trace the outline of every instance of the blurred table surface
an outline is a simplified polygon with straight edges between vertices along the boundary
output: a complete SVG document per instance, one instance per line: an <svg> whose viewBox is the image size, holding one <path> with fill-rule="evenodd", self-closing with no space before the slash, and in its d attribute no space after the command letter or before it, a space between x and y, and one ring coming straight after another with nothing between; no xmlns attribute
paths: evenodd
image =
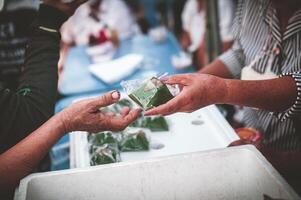
<svg viewBox="0 0 301 200"><path fill-rule="evenodd" d="M87 47L75 47L70 49L59 84L59 92L66 97L57 102L56 111L59 111L67 106L75 99L83 97L93 96L115 89L122 89L119 82L109 85L103 82L91 74L88 69L89 65L92 64L90 59L86 52ZM166 72L169 74L185 73L193 70L190 68L183 70L178 70L173 67L171 61L172 55L176 55L182 50L173 34L168 33L166 40L160 43L154 41L149 37L145 35L138 35L130 39L122 41L113 58L117 58L132 53L140 54L144 56L144 67L134 73L125 79L126 80L138 78L143 74L150 72L157 72L158 74L162 74Z"/></svg>

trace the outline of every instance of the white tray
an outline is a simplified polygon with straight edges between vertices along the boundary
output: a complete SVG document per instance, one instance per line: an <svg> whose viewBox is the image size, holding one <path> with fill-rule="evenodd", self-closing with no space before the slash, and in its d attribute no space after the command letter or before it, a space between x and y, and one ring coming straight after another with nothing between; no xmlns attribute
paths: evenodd
<svg viewBox="0 0 301 200"><path fill-rule="evenodd" d="M277 172L253 146L241 146L212 151L192 153L140 161L124 162L85 168L35 174L28 176L21 181L19 188L16 192L15 200L55 200L59 199L68 200L97 200L101 199L110 200L175 200L198 200L202 199L209 200L263 200L263 195L266 194L273 198L289 200L296 200L300 199L297 195Z"/></svg>
<svg viewBox="0 0 301 200"><path fill-rule="evenodd" d="M166 117L170 128L170 132L155 132L151 133L151 140L164 144L164 148L157 150L153 150L142 152L122 152L121 157L122 161L140 160L157 157L200 151L227 147L231 142L238 139L237 135L215 106L210 106L191 113L179 113ZM87 134L82 132L74 132L70 134L70 167L73 168L89 166L89 158L88 149ZM202 125L194 125L190 122L194 120L201 120L205 123Z"/></svg>

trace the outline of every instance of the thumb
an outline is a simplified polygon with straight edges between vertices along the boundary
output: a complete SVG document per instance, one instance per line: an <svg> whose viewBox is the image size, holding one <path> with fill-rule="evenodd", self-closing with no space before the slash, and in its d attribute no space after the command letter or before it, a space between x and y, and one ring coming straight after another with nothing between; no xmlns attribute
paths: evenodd
<svg viewBox="0 0 301 200"><path fill-rule="evenodd" d="M119 91L113 90L115 91L109 92L99 97L94 98L93 103L92 105L97 108L97 109L101 107L105 107L110 105L119 101L120 97L120 95Z"/></svg>

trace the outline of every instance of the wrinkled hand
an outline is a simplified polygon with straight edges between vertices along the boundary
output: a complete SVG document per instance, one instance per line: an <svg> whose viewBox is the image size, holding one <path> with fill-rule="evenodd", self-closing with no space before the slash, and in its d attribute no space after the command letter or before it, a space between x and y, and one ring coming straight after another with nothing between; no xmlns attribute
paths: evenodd
<svg viewBox="0 0 301 200"><path fill-rule="evenodd" d="M113 113L104 113L100 111L100 108L110 105L119 101L120 95L118 91L113 91L102 96L90 99L80 101L71 105L71 106L64 110L60 114L65 128L65 132L78 131L98 132L107 130L114 131L120 131L126 128L130 124L137 119L140 113L141 113L141 109L138 109L130 111L130 108L124 108L119 114Z"/></svg>
<svg viewBox="0 0 301 200"><path fill-rule="evenodd" d="M63 3L62 0L43 0L43 2L46 6L47 5L54 7L70 16L74 14L75 10L82 4L89 0L74 0L69 3Z"/></svg>
<svg viewBox="0 0 301 200"><path fill-rule="evenodd" d="M223 89L224 85L223 79L210 75L194 73L191 74L175 75L162 80L166 84L171 84L169 85L178 84L182 89L179 95L178 95L171 100L164 104L145 112L144 115L168 115L172 114L176 112L192 112L200 108L213 104L220 102L223 97L224 93Z"/></svg>

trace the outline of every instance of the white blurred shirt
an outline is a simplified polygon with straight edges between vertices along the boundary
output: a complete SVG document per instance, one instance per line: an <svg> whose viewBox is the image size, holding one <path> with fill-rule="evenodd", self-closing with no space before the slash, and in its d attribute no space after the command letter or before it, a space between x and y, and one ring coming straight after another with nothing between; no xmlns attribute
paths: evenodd
<svg viewBox="0 0 301 200"><path fill-rule="evenodd" d="M90 8L88 2L79 7L73 16L63 25L61 30L62 36L62 40L66 43L70 43L75 42L76 45L87 45L89 41L89 36L92 35L96 36L103 27L107 26L111 29L116 30L120 39L128 38L136 31L137 27L133 17L131 14L129 9L125 3L121 0L103 0L100 6L100 10L97 17L101 20L98 22L89 16L90 12Z"/></svg>
<svg viewBox="0 0 301 200"><path fill-rule="evenodd" d="M205 35L206 17L205 10L199 11L198 6L198 0L188 0L185 5L182 15L182 19L183 29L190 35L191 41L191 46L189 47L190 51L195 51L200 45L203 40ZM232 22L234 18L234 7L233 0L218 0L219 11L220 29L221 40L224 42L233 40L233 37L231 29L232 27Z"/></svg>

